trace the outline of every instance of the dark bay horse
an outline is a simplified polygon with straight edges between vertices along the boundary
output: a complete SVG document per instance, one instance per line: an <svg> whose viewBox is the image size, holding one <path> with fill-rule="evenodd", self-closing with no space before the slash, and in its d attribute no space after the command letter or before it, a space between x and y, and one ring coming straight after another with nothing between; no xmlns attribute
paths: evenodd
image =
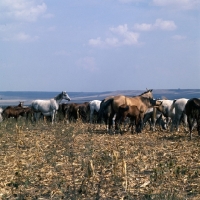
<svg viewBox="0 0 200 200"><path fill-rule="evenodd" d="M187 116L187 120L189 128L190 133L190 137L192 140L192 132L194 125L195 119L197 123L197 129L199 137L200 135L200 99L196 98L193 98L188 100L185 106L185 113Z"/></svg>

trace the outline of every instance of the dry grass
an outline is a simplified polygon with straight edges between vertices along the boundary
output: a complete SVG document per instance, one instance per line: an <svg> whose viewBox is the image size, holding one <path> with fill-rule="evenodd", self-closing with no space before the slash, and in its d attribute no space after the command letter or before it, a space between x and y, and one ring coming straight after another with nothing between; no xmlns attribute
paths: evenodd
<svg viewBox="0 0 200 200"><path fill-rule="evenodd" d="M105 131L105 127L101 127L82 123L81 122L69 124L61 122L54 125L41 123L36 126L30 123L26 124L22 119L17 124L11 119L0 124L0 199L103 199L140 199L144 200L157 199L167 199L171 200L188 199L200 199L200 140L195 131L192 141L189 137L183 130L179 133L173 133L158 131L153 133L145 129L142 133L138 135L127 132L122 135L108 135Z"/></svg>

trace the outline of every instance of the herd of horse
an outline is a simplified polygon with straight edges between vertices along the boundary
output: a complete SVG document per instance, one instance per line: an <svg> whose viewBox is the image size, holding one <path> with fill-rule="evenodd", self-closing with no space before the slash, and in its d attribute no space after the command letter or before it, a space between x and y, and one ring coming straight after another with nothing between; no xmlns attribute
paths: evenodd
<svg viewBox="0 0 200 200"><path fill-rule="evenodd" d="M178 132L180 123L184 124L185 128L189 127L190 136L192 139L192 132L195 126L197 126L198 133L200 136L200 98L195 98L189 99L183 98L172 100L163 99L163 100L153 98L152 90L148 90L137 96L130 97L122 95L112 96L106 98L101 101L99 100L93 100L89 102L80 103L61 103L62 100L70 101L71 100L68 94L64 90L54 98L47 100L34 100L30 106L24 106L22 101L16 106L9 106L4 109L0 108L0 121L5 120L8 118L13 117L17 119L21 116L25 116L27 120L30 119L37 123L41 117L45 118L50 117L52 125L56 120L58 113L62 113L65 119L70 121L80 119L85 122L93 123L94 119L94 115L96 115L96 122L100 123L104 122L107 126L109 133L115 126L115 131L122 133L121 129L121 125L125 120L129 119L129 125L133 133L133 127L135 127L135 131L138 133L142 132L143 128L147 121L150 123L150 127L153 131L157 122L164 129L168 128L171 121L170 129L172 132L175 128Z"/></svg>

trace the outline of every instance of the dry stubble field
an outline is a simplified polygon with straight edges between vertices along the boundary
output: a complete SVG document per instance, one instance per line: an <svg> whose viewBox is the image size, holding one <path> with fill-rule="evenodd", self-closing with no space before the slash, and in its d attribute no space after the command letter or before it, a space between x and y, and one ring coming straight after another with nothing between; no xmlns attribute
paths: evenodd
<svg viewBox="0 0 200 200"><path fill-rule="evenodd" d="M200 199L200 140L195 130L193 139L189 140L189 135L181 128L180 132L171 133L167 131L161 131L151 132L148 127L139 135L127 132L122 135L110 135L106 133L104 126L84 124L80 122L68 124L64 121L53 125L40 122L38 125L27 123L21 118L17 124L13 119L0 123L0 199L93 199L145 199Z"/></svg>

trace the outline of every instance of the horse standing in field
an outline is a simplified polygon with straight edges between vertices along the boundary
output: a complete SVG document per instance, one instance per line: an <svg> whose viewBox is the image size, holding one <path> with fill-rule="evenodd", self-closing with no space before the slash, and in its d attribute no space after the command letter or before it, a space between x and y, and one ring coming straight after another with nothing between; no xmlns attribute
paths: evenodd
<svg viewBox="0 0 200 200"><path fill-rule="evenodd" d="M112 98L114 98L114 96L110 96L102 100L100 104L100 108L98 112L98 117L97 121L99 122L103 121L101 120L103 119L106 125L107 131L108 129L108 123L109 125L108 121L110 117L110 115L112 111L111 105L109 106L106 105L106 101ZM113 120L114 122L114 117Z"/></svg>
<svg viewBox="0 0 200 200"><path fill-rule="evenodd" d="M137 106L137 107L140 111L140 112L144 114L148 108L160 105L160 102L156 100L153 99L152 90L148 90L138 96L132 97L122 96L124 95L114 96L113 98L109 98L108 100L104 102L104 109L108 109L107 108L109 105L111 108L111 112L109 118L109 130L111 130L112 122L112 120L115 114L116 114L115 124L115 128L117 131L118 127L118 124L117 124L119 120L118 114L119 106L124 105L122 104L129 106ZM143 124L143 118L141 123Z"/></svg>
<svg viewBox="0 0 200 200"><path fill-rule="evenodd" d="M3 120L2 114L3 110L0 106L0 122L4 121Z"/></svg>
<svg viewBox="0 0 200 200"><path fill-rule="evenodd" d="M137 133L141 132L142 125L141 122L143 117L143 113L141 113L137 106L133 105L135 106L128 106L124 104L120 106L119 105L118 116L120 120L120 122L123 122L127 116L128 117L130 118L130 123L129 128L131 125L131 130L133 134L133 126L135 123L136 127L136 131Z"/></svg>
<svg viewBox="0 0 200 200"><path fill-rule="evenodd" d="M166 126L166 122L165 118L161 112L156 109L158 108L149 108L146 112L144 116L143 122L145 125L148 121L150 125L150 130L151 130L155 131L156 129L156 124L158 124L160 129L161 129L161 128L165 130L167 129Z"/></svg>
<svg viewBox="0 0 200 200"><path fill-rule="evenodd" d="M185 106L185 112L187 116L187 120L189 128L190 133L190 137L192 140L192 131L194 127L194 123L196 119L197 125L197 129L199 137L200 135L200 99L196 98L193 98L188 100Z"/></svg>
<svg viewBox="0 0 200 200"><path fill-rule="evenodd" d="M186 129L187 123L187 116L184 111L186 103L187 103L189 99L183 98L179 98L181 99L175 99L172 104L170 110L171 113L174 108L174 118L172 119L171 130L172 131L174 130L174 126L178 132L179 130L179 125L181 120L181 116L183 118L183 122Z"/></svg>
<svg viewBox="0 0 200 200"><path fill-rule="evenodd" d="M55 97L49 100L34 100L32 103L32 108L34 112L34 116L36 123L39 118L41 113L45 116L51 116L52 125L55 120L56 111L59 109L59 103L64 99L70 101L70 97L68 95L65 91L63 91Z"/></svg>
<svg viewBox="0 0 200 200"><path fill-rule="evenodd" d="M92 123L93 119L94 112L96 111L98 114L100 107L101 101L99 100L93 100L89 102L88 106L90 113L90 123Z"/></svg>
<svg viewBox="0 0 200 200"><path fill-rule="evenodd" d="M24 102L18 102L20 103L16 106L9 106L4 109L2 113L2 117L3 119L7 119L11 117L14 117L16 120L17 121L19 117L20 116L24 116L26 113L26 108L25 110L23 106Z"/></svg>

